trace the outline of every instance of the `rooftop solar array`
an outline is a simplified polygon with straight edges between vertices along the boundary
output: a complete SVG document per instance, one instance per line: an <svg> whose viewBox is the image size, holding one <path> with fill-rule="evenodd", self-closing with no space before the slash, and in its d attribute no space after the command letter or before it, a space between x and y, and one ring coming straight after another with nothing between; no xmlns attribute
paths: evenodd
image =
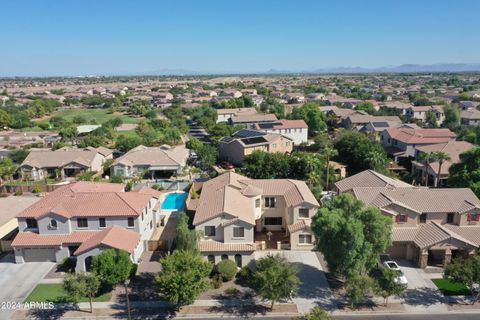
<svg viewBox="0 0 480 320"><path fill-rule="evenodd" d="M232 135L236 138L247 138L264 136L267 133L263 132L254 130L244 129L242 129L238 131Z"/></svg>
<svg viewBox="0 0 480 320"><path fill-rule="evenodd" d="M242 142L246 145L256 144L261 143L265 143L267 140L264 138L260 136L261 137L257 137L247 138L242 139Z"/></svg>
<svg viewBox="0 0 480 320"><path fill-rule="evenodd" d="M274 126L281 125L281 123L275 122L269 122L267 123L262 123L258 124L259 127L263 129L270 129L274 127Z"/></svg>

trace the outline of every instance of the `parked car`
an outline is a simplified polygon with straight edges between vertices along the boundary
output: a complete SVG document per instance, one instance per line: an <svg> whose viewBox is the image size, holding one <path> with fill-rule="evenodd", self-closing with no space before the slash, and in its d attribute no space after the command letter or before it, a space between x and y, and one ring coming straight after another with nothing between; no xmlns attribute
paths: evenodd
<svg viewBox="0 0 480 320"><path fill-rule="evenodd" d="M219 165L224 169L226 169L230 170L235 168L234 165L228 162L223 162Z"/></svg>
<svg viewBox="0 0 480 320"><path fill-rule="evenodd" d="M398 273L398 277L396 278L396 282L399 283L406 285L408 284L408 282L404 274L401 270L397 263L395 261L389 260L391 261L387 261L383 262L383 266Z"/></svg>

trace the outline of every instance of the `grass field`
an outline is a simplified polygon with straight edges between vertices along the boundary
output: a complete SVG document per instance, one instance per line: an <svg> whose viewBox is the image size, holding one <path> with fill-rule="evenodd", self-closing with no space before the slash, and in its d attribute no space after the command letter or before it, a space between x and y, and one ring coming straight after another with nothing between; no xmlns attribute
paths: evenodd
<svg viewBox="0 0 480 320"><path fill-rule="evenodd" d="M69 300L66 296L61 283L56 284L38 284L30 294L25 301L25 303L30 302L69 302ZM93 299L94 302L106 302L110 301L111 297L111 292L107 292L98 296ZM88 298L86 297L79 300L79 302L88 302Z"/></svg>
<svg viewBox="0 0 480 320"><path fill-rule="evenodd" d="M432 281L444 295L448 296L465 295L470 295L471 293L467 286L461 283L457 283L447 279L439 278L441 279L432 279Z"/></svg>
<svg viewBox="0 0 480 320"><path fill-rule="evenodd" d="M78 108L73 109L63 109L55 112L50 116L59 116L71 121L75 116L81 116L85 118L87 124L90 124L93 119L97 124L101 124L113 118L118 117L122 119L124 123L130 123L134 124L139 122L140 118L136 118L129 115L123 114L112 114L106 109L96 109ZM42 123L48 121L48 119L42 119Z"/></svg>

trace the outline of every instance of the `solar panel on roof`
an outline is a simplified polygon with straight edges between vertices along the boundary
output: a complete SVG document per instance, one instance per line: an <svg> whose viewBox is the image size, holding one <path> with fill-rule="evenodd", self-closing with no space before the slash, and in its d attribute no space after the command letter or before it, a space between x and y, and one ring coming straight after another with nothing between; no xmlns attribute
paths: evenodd
<svg viewBox="0 0 480 320"><path fill-rule="evenodd" d="M372 124L376 127L387 127L389 126L387 122L372 122Z"/></svg>
<svg viewBox="0 0 480 320"><path fill-rule="evenodd" d="M274 126L281 125L281 123L275 122L269 122L267 123L262 123L258 124L259 127L263 129L270 129L274 127Z"/></svg>
<svg viewBox="0 0 480 320"><path fill-rule="evenodd" d="M245 129L241 129L233 135L234 137L239 138L244 138L257 137L265 135L267 133L254 130Z"/></svg>
<svg viewBox="0 0 480 320"><path fill-rule="evenodd" d="M234 139L234 138L226 136L227 137L224 137L219 141L225 143L229 143L235 140Z"/></svg>
<svg viewBox="0 0 480 320"><path fill-rule="evenodd" d="M266 139L260 136L261 137L257 137L247 138L242 139L242 142L247 145L255 144L259 143L263 143L266 142Z"/></svg>

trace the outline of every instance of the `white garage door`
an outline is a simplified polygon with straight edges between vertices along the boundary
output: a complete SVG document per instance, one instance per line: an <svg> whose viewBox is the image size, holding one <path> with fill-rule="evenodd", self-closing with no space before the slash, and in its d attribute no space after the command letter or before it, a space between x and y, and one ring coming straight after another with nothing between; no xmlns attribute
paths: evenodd
<svg viewBox="0 0 480 320"><path fill-rule="evenodd" d="M55 253L55 249L53 248L31 248L27 249L23 250L24 261L27 262L44 262L48 261L55 262L56 260Z"/></svg>

